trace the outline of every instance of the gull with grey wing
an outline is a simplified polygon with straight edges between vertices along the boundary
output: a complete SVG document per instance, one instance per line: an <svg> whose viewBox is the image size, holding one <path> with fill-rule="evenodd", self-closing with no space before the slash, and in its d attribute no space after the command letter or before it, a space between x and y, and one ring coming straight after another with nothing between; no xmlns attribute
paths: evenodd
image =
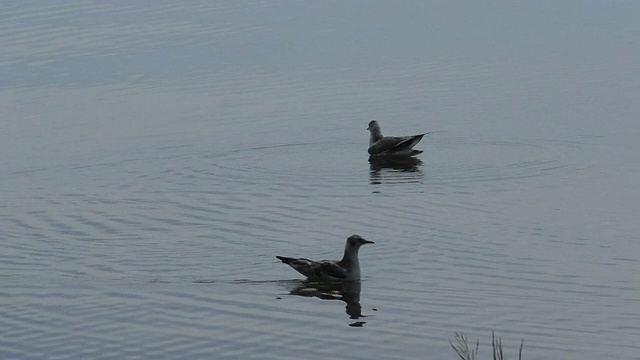
<svg viewBox="0 0 640 360"><path fill-rule="evenodd" d="M369 122L367 130L370 130L370 136L368 152L371 156L396 156L400 157L405 156L412 156L417 155L423 152L422 150L414 150L413 147L419 142L426 133L416 135L404 136L392 136L386 137L382 135L381 129L379 124L375 119Z"/></svg>
<svg viewBox="0 0 640 360"><path fill-rule="evenodd" d="M280 256L275 256L280 260L311 280L320 281L351 281L360 279L360 269L358 255L360 247L365 244L373 244L374 242L365 239L358 235L353 235L347 238L343 258L338 261L325 260L315 261L304 258L295 258Z"/></svg>

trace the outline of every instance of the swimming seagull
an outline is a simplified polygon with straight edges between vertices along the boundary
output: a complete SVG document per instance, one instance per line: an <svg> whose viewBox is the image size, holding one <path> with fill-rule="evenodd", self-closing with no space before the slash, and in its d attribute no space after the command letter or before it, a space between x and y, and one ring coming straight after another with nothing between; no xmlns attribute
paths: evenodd
<svg viewBox="0 0 640 360"><path fill-rule="evenodd" d="M315 261L304 258L296 258L275 256L280 260L311 280L322 281L351 281L360 279L360 270L358 256L358 252L360 247L365 244L373 244L374 242L365 239L358 235L353 235L347 238L343 258L339 261L333 261L327 260Z"/></svg>
<svg viewBox="0 0 640 360"><path fill-rule="evenodd" d="M422 138L427 133L409 136L387 137L383 136L378 122L374 120L369 122L367 130L370 130L370 136L368 152L371 156L412 156L417 155L423 152L422 150L416 150L412 149Z"/></svg>

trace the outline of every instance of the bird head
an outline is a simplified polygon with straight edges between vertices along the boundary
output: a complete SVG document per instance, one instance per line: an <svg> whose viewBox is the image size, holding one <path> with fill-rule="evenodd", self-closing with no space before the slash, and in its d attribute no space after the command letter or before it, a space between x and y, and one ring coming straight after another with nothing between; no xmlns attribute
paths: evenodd
<svg viewBox="0 0 640 360"><path fill-rule="evenodd" d="M372 131L380 131L380 128L379 123L375 120L371 120L368 125L367 130Z"/></svg>
<svg viewBox="0 0 640 360"><path fill-rule="evenodd" d="M374 244L374 242L372 241L367 240L360 236L355 234L347 238L347 246L351 248L356 248L356 249L365 244Z"/></svg>

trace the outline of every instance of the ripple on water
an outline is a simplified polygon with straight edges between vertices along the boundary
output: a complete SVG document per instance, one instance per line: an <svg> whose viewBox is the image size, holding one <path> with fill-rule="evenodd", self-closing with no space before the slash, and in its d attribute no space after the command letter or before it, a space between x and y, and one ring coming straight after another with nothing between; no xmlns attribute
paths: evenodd
<svg viewBox="0 0 640 360"><path fill-rule="evenodd" d="M213 158L212 175L220 177L224 182L233 181L248 185L258 184L266 187L265 192L276 194L292 193L301 196L321 185L325 188L350 190L358 185L360 181L358 167L354 168L349 166L353 159L345 159L344 154L353 150L353 145L344 141L301 143L292 143L264 146L231 151Z"/></svg>
<svg viewBox="0 0 640 360"><path fill-rule="evenodd" d="M433 144L437 152L430 154L426 172L426 182L435 187L449 187L459 191L485 189L502 190L519 186L537 177L548 177L566 170L567 166L576 168L577 164L569 163L562 154L569 151L575 151L576 144L572 142L551 141L536 139L527 139L511 142L465 138L440 137L435 139ZM446 163L439 161L438 153L446 152Z"/></svg>
<svg viewBox="0 0 640 360"><path fill-rule="evenodd" d="M448 342L460 330L484 343L493 328L510 346L525 338L525 358L611 357L618 353L638 354L638 291L635 225L624 224L637 207L601 207L595 200L566 205L562 215L552 194L571 190L578 168L629 165L635 158L621 148L613 152L623 160L611 163L574 156L585 144L559 139L513 139L504 127L489 136L468 133L469 115L478 110L505 116L560 114L579 117L561 125L558 132L573 133L578 122L597 132L597 117L624 116L636 86L610 69L631 64L594 47L596 70L554 55L549 63L496 58L493 50L486 62L456 51L426 63L407 26L387 27L389 37L408 40L379 48L339 34L357 34L376 16L350 16L357 12L380 16L382 7L352 8L344 2L298 4L249 1L153 4L15 2L3 7L0 63L5 69L2 82L6 163L0 212L0 358L274 358L446 358L454 357ZM358 291L304 284L296 273L276 260L273 254L337 259L350 233L360 233L377 244L362 250L363 281ZM426 152L411 162L367 161L365 122L380 115L393 124L431 131L430 120L448 119L447 132L432 132L418 146ZM375 56L353 63L350 55L381 50L405 50L409 57ZM423 13L395 6L404 24L423 24ZM581 229L587 212L593 228L605 227L603 239L593 239ZM585 91L569 92L566 81L597 86L573 86ZM601 110L600 114L568 114L576 109ZM578 188L566 201L588 197ZM608 103L605 94L628 94ZM584 21L554 21L563 26ZM584 27L563 33L581 35ZM608 106L587 106L595 99ZM543 102L553 107L535 111ZM492 123L484 117L473 125ZM580 116L593 115L592 124Z"/></svg>

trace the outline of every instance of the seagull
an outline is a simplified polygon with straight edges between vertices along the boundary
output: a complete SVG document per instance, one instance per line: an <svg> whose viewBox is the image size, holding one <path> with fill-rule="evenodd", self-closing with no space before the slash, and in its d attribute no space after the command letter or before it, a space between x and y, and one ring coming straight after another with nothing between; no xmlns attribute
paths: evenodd
<svg viewBox="0 0 640 360"><path fill-rule="evenodd" d="M275 256L280 260L311 280L320 281L352 281L360 279L360 270L358 256L359 247L365 244L373 244L374 242L365 239L358 235L353 235L347 238L343 258L339 261L333 261L327 260L315 261L304 258L296 258Z"/></svg>
<svg viewBox="0 0 640 360"><path fill-rule="evenodd" d="M370 136L368 152L371 156L412 156L417 155L423 152L422 150L416 150L412 149L422 138L426 133L410 136L388 137L383 136L378 122L374 120L369 122L367 130L370 130Z"/></svg>

